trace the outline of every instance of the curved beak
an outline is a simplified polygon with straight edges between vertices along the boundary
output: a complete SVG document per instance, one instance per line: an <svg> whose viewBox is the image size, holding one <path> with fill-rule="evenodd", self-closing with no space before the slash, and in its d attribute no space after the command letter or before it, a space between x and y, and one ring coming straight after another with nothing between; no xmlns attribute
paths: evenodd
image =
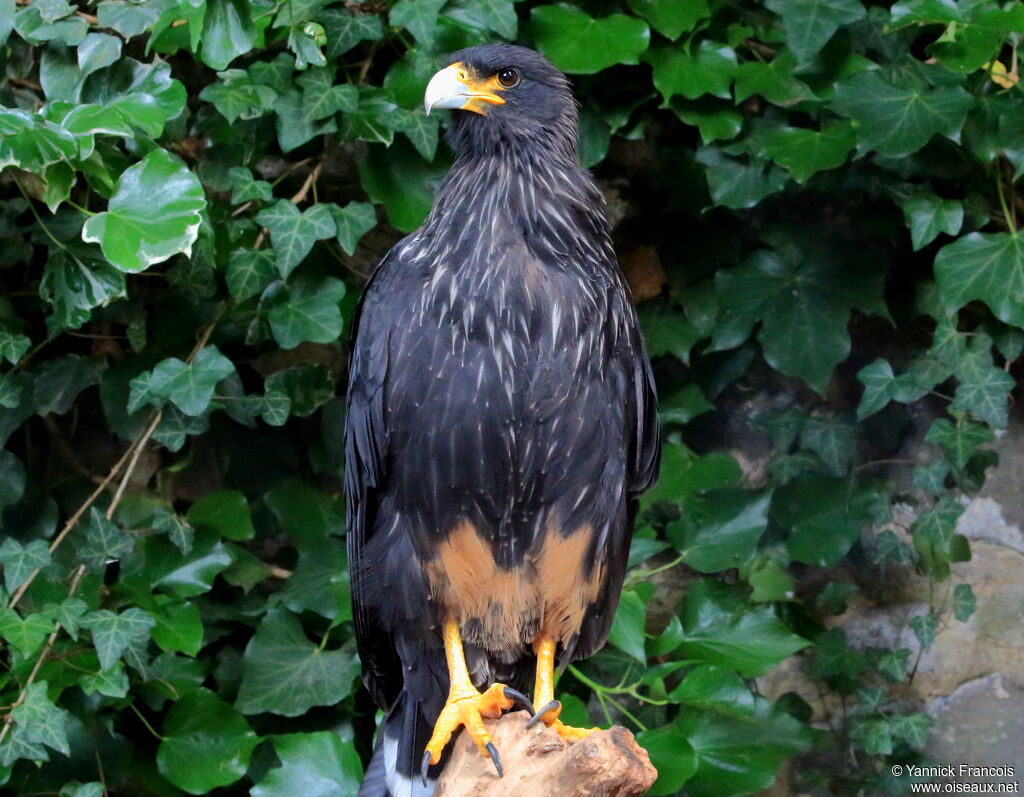
<svg viewBox="0 0 1024 797"><path fill-rule="evenodd" d="M484 86L475 84L462 63L454 63L437 72L428 83L424 97L424 108L427 115L434 109L453 109L468 110L481 114L485 113L481 104L504 104L505 100L492 92L486 91Z"/></svg>

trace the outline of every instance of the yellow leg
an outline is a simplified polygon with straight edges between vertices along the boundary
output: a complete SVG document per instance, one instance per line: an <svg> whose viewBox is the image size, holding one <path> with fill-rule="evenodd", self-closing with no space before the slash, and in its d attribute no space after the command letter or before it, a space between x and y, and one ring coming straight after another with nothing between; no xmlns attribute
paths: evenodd
<svg viewBox="0 0 1024 797"><path fill-rule="evenodd" d="M600 729L596 727L586 729L566 725L558 719L562 707L560 702L554 699L554 671L556 643L550 636L541 635L535 644L537 659L536 677L533 700L538 712L530 719L530 725L543 722L568 741L575 742Z"/></svg>
<svg viewBox="0 0 1024 797"><path fill-rule="evenodd" d="M521 694L501 684L493 684L482 694L475 688L469 676L458 626L455 621L450 620L444 623L443 634L444 645L450 680L450 690L446 703L439 716L424 755L423 766L424 774L429 765L438 763L444 749L454 732L461 726L465 728L483 756L493 760L500 777L502 773L500 759L491 737L484 726L482 717L496 718L501 716L502 711L511 708L517 700L529 704Z"/></svg>

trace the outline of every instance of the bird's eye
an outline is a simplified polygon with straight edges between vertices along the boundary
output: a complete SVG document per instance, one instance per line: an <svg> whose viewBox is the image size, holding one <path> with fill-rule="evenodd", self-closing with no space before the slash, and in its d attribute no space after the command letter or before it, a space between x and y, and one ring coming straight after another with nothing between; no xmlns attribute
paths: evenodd
<svg viewBox="0 0 1024 797"><path fill-rule="evenodd" d="M521 77L518 71L514 69L504 69L499 72L497 76L497 80L500 86L504 88L511 88L517 85L520 81Z"/></svg>

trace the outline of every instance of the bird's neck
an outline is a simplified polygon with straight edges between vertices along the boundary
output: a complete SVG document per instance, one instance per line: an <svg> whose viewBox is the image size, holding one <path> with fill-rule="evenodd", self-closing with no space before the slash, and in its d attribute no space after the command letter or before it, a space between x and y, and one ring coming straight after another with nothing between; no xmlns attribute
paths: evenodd
<svg viewBox="0 0 1024 797"><path fill-rule="evenodd" d="M538 254L564 258L570 257L581 242L598 245L599 251L578 253L599 259L614 259L608 239L608 229L603 210L604 199L587 172L579 166L575 151L510 147L491 152L459 155L438 194L434 206L424 226L413 240L421 251L439 249L453 241L511 239L517 237Z"/></svg>

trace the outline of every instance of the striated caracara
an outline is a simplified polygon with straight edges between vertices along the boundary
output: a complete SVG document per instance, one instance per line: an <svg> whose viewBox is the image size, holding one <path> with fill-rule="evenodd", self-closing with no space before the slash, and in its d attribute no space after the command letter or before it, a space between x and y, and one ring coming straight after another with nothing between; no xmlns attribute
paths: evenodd
<svg viewBox="0 0 1024 797"><path fill-rule="evenodd" d="M424 797L431 794L452 733L463 726L501 774L499 755L481 721L525 700L531 682L535 718L575 741L590 731L562 725L554 695L554 667L594 653L605 641L622 586L638 496L656 480L660 450L654 386L634 308L612 249L602 196L577 159L577 109L566 77L532 50L500 43L459 51L426 87L425 110L450 109L454 114L448 138L457 158L423 226L397 244L377 267L360 303L351 358L346 429L346 484L349 556L355 625L365 684L386 715L361 797Z"/></svg>

